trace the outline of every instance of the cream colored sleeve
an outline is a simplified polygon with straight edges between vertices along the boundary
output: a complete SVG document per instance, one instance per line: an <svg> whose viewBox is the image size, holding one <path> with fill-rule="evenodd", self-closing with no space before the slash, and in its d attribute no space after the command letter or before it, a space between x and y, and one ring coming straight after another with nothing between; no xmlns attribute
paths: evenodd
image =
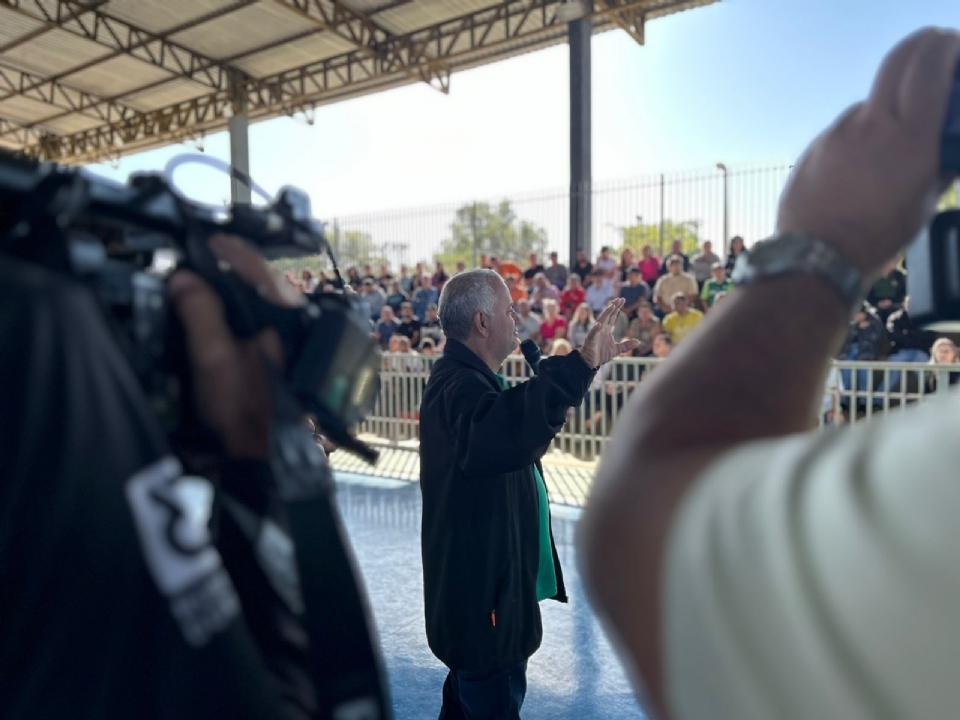
<svg viewBox="0 0 960 720"><path fill-rule="evenodd" d="M960 397L950 397L861 426L752 444L730 452L707 470L682 505L672 531L665 565L664 632L667 695L672 720L875 720L879 718L960 718Z"/></svg>

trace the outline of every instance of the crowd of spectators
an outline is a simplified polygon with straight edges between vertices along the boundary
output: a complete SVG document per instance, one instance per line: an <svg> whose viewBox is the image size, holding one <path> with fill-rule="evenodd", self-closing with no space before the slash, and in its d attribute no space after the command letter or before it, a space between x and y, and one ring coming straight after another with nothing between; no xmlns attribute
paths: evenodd
<svg viewBox="0 0 960 720"><path fill-rule="evenodd" d="M645 358L664 358L736 289L730 275L739 256L748 251L742 238L733 237L726 259L715 254L711 241L705 241L695 254L686 254L682 241L674 241L664 258L657 257L650 245L643 246L638 257L627 247L616 258L609 247L602 247L594 262L579 250L571 268L560 262L557 252L550 253L545 266L536 254L529 254L525 267L498 257L480 256L480 266L498 272L506 282L519 317L518 332L521 340L534 339L546 356L566 354L581 346L600 312L615 298L624 298L625 304L614 331L615 339L634 338L641 342L631 356ZM412 269L402 264L396 276L388 265L349 267L345 280L356 292L362 312L371 320L371 332L384 352L415 356L431 356L442 353L445 341L438 317L438 295L452 274L439 260L431 269L421 262ZM905 273L899 261L892 262L873 286L860 311L851 321L845 342L836 359L844 361L883 361L951 367L948 383L960 383L960 354L954 341L914 326L910 318ZM894 393L903 385L906 393L919 394L935 391L944 376L937 367L915 373L879 372L865 369L833 371L827 379L822 410L825 422L843 423L850 412L863 411L865 399L850 403L850 393ZM306 293L334 289L330 277L304 269L300 278L288 272L288 281ZM600 377L594 394L618 392L626 386L640 377L632 378ZM467 270L464 262L457 262L453 274Z"/></svg>

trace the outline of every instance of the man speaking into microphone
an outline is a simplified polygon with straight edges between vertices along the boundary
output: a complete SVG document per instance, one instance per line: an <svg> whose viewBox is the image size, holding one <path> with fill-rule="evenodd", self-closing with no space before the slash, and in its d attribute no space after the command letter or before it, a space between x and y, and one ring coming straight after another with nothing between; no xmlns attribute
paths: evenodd
<svg viewBox="0 0 960 720"><path fill-rule="evenodd" d="M559 561L550 527L550 515L540 459L564 424L568 408L581 404L597 368L638 344L634 339L616 343L611 330L624 301L617 299L605 309L578 352L535 363L535 377L511 389L497 372L518 344L516 313L504 280L492 270L473 270L451 277L440 295L439 320L447 340L443 357L434 365L421 405L422 554L427 638L432 651L449 669L442 693L441 720L517 720L526 693L526 661L541 645L542 627L538 602L544 599L567 600Z"/></svg>

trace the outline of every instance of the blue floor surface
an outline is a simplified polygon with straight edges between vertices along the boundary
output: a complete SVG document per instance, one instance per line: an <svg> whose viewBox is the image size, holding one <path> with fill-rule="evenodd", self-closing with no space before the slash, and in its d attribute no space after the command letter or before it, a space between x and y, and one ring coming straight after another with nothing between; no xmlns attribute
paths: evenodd
<svg viewBox="0 0 960 720"><path fill-rule="evenodd" d="M432 720L437 718L446 668L431 654L425 638L419 541L421 507L419 486L415 484L372 481L370 485L339 483L339 504L369 594L389 673L391 690L397 720ZM570 601L568 605L549 601L541 603L544 629L543 645L528 663L528 692L522 713L523 720L642 720L644 716L633 697L624 674L586 601L576 566L574 541L576 521L554 516L553 528Z"/></svg>

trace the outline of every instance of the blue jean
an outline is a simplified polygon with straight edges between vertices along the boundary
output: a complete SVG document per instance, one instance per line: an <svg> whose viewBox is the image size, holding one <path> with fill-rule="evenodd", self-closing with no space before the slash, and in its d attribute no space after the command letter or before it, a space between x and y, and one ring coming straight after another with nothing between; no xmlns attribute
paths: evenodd
<svg viewBox="0 0 960 720"><path fill-rule="evenodd" d="M438 720L520 720L520 711L526 694L526 660L515 664L490 670L476 671L464 671L450 670L443 687L443 703Z"/></svg>
<svg viewBox="0 0 960 720"><path fill-rule="evenodd" d="M905 362L928 363L931 357L925 351L914 349L903 349L892 355L888 358L888 362L894 363L899 362ZM889 371L889 385L888 392L894 392L899 388L901 377L901 371Z"/></svg>

